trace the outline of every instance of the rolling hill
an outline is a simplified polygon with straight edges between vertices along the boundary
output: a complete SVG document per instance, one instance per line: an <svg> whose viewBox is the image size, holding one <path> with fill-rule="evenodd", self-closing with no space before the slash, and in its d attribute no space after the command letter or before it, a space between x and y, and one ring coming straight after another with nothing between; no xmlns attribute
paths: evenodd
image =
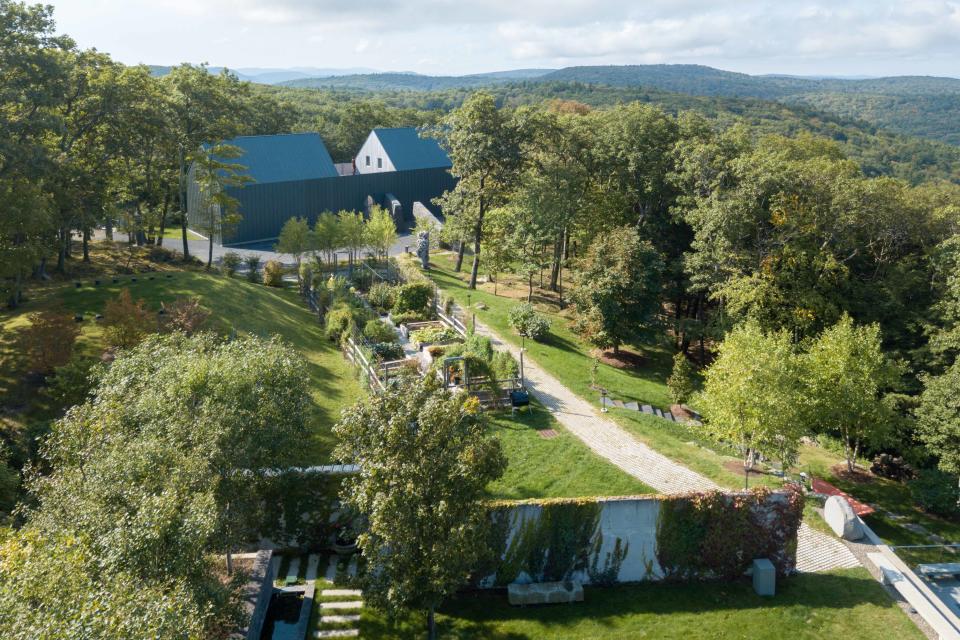
<svg viewBox="0 0 960 640"><path fill-rule="evenodd" d="M360 74L318 78L301 78L279 83L284 86L372 91L410 91L431 92L492 87L514 82L556 84L576 83L590 85L664 91L678 94L727 98L752 98L785 103L868 123L896 133L960 145L960 78L913 76L857 79L800 77L780 75L752 75L721 70L701 65L626 65L622 66L576 66L557 70L529 69L461 76L433 76L405 73Z"/></svg>

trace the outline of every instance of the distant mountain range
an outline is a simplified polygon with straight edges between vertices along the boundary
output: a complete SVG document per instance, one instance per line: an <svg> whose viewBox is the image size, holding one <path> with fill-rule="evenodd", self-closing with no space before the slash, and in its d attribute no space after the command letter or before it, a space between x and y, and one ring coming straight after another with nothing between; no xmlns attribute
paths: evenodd
<svg viewBox="0 0 960 640"><path fill-rule="evenodd" d="M960 79L946 77L912 76L865 78L802 77L782 75L752 75L721 70L701 65L628 65L624 66L577 66L557 70L533 69L460 76L433 76L397 73L371 73L295 79L277 84L290 87L335 88L374 91L439 91L471 89L517 82L550 83L578 83L618 87L645 88L698 96L737 98L754 98L804 106L882 127L894 132L922 137L960 145Z"/></svg>
<svg viewBox="0 0 960 640"><path fill-rule="evenodd" d="M657 90L699 96L760 99L804 106L889 129L894 132L922 137L960 145L960 79L947 77L907 76L872 78L808 77L784 75L752 75L722 70L700 65L625 65L621 66L578 66L559 69L520 69L456 76L434 76L408 72L380 72L369 69L290 68L286 69L244 68L233 70L241 79L259 83L302 88L330 88L369 91L408 91L437 92L472 89L515 83L576 83ZM170 67L152 67L158 76L169 71ZM211 72L220 72L220 67L210 67Z"/></svg>
<svg viewBox="0 0 960 640"><path fill-rule="evenodd" d="M328 68L298 67L296 68L230 68L230 72L235 74L241 80L265 84L276 84L284 82L316 78L322 78L345 75L352 75L374 73L374 69L360 67L354 68ZM152 73L157 76L165 75L170 72L172 66L154 65L148 65ZM219 74L225 67L208 67L211 73Z"/></svg>

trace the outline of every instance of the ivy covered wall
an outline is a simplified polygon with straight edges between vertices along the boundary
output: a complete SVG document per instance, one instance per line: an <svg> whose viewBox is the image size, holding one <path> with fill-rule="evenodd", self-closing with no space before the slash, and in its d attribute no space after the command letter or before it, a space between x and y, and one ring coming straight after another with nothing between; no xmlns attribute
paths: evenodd
<svg viewBox="0 0 960 640"><path fill-rule="evenodd" d="M490 510L489 542L493 552L488 563L476 569L472 584L481 587L501 587L514 582L546 582L572 580L601 585L659 579L682 580L736 577L745 573L754 558L769 558L783 575L795 567L797 532L802 515L802 495L792 491L773 492L759 489L747 493L727 494L719 492L671 496L565 499L493 503Z"/></svg>

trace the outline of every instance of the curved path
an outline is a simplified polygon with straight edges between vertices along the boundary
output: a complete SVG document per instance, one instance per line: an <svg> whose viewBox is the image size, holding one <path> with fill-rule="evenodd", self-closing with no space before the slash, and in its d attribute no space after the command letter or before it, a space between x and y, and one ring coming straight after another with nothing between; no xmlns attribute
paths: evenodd
<svg viewBox="0 0 960 640"><path fill-rule="evenodd" d="M596 453L659 492L666 494L713 490L721 487L710 479L672 460L639 441L613 421L604 417L588 402L575 394L532 360L525 358L524 371L527 388L557 419L566 429L579 438ZM797 570L804 572L815 572L834 568L859 566L859 562L841 541L813 529L803 522L799 532L797 559ZM496 346L509 350L518 359L520 349L503 341L487 327L478 321L476 325L477 333L488 336Z"/></svg>

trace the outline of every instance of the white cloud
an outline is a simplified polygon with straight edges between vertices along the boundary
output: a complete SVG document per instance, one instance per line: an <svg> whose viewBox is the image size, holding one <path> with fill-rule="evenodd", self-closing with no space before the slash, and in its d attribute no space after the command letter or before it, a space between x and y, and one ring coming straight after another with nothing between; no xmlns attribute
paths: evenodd
<svg viewBox="0 0 960 640"><path fill-rule="evenodd" d="M162 63L203 60L234 66L381 66L388 63L399 69L427 68L432 72L460 73L525 66L605 63L695 62L750 72L826 73L958 73L951 58L960 57L960 0L767 0L648 0L642 3L611 0L367 0L358 3L339 0L53 0L59 25L85 46L95 46L125 61Z"/></svg>

